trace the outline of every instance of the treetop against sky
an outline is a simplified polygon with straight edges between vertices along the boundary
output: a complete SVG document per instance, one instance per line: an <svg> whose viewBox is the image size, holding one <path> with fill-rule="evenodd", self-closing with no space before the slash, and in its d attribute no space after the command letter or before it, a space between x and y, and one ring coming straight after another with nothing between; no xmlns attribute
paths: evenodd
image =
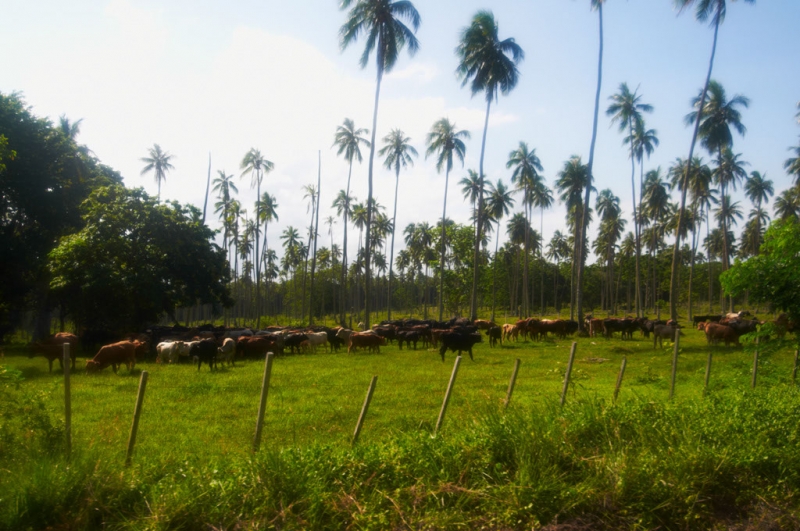
<svg viewBox="0 0 800 531"><path fill-rule="evenodd" d="M202 205L210 150L213 176L219 169L236 175L241 205L252 214L255 197L247 176L240 180L239 161L254 146L276 165L261 187L278 197L280 226L304 227L308 221L300 187L316 181L318 150L322 152L322 206L327 207L346 184L348 164L332 147L336 127L348 116L359 127L370 127L374 89L374 64L362 70L358 64L362 46L339 50L338 31L346 17L336 1L270 2L247 0L233 4L220 2L105 0L27 2L14 0L5 4L0 22L0 43L7 52L0 57L0 92L21 91L37 115L83 119L78 141L89 146L100 160L121 172L128 186L142 186L155 196L157 189L152 177L140 177L141 159L155 142L174 156L173 169L162 184L161 197ZM525 52L517 88L492 106L485 165L487 179L509 182L508 155L523 140L537 151L549 187L566 160L575 154L588 158L596 76L597 20L587 0L492 1L418 0L414 4L421 15L420 50L412 59L404 53L382 84L377 139L398 127L421 153L425 150L424 139L435 121L447 116L460 129L470 130L464 169L457 163L450 178L458 180L478 166L485 102L457 82L455 49L460 32L478 9L492 9L502 38L513 37ZM646 116L647 127L657 130L660 144L645 165L645 171L661 166L664 173L677 157L686 157L692 132L682 121L704 80L713 31L695 20L691 9L679 16L670 0L607 1L604 8L605 49L601 110L624 81L655 109ZM747 95L752 105L741 113L748 134L734 139L734 152L775 182L776 194L790 185L782 165L800 133L794 118L800 94L800 54L794 25L800 18L800 1L781 0L755 3L729 2L726 20L721 27L713 77L732 95ZM441 208L445 177L435 171L435 158L421 159L401 175L397 227L424 220L434 223ZM594 167L597 189L611 188L620 198L624 217L631 217L629 152L616 129L601 111ZM382 205L393 204L394 173L375 165L375 196ZM469 223L470 207L451 186L447 215L458 222ZM566 230L564 207L558 203L545 214L545 240L557 229ZM361 202L367 197L366 163L353 167L352 192ZM334 240L340 240L341 222L334 229ZM733 198L746 202L740 189Z"/></svg>

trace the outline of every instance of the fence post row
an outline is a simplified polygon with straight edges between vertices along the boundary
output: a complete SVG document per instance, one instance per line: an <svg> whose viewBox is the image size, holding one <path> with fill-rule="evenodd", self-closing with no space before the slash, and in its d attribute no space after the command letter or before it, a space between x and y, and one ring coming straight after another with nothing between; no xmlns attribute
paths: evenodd
<svg viewBox="0 0 800 531"><path fill-rule="evenodd" d="M560 402L561 407L563 407L565 403L568 388L573 364L577 345L577 342L573 342L571 348L570 356L568 362L564 378L563 387Z"/></svg>
<svg viewBox="0 0 800 531"><path fill-rule="evenodd" d="M621 365L616 384L613 396L613 401L616 402L621 386L627 362L627 358L624 356L622 360Z"/></svg>
<svg viewBox="0 0 800 531"><path fill-rule="evenodd" d="M148 372L144 369L141 373L139 385L131 428L128 443L125 462L125 466L129 466L132 460L132 456L135 444L139 421L141 413L148 377Z"/></svg>
<svg viewBox="0 0 800 531"><path fill-rule="evenodd" d="M438 434L439 429L443 423L449 401L461 360L461 356L460 355L455 358L454 365L446 392L434 431L434 435Z"/></svg>
<svg viewBox="0 0 800 531"><path fill-rule="evenodd" d="M507 408L510 402L515 385L516 380L521 361L518 357L515 362L515 365L510 379L504 406L504 409Z"/></svg>
<svg viewBox="0 0 800 531"><path fill-rule="evenodd" d="M672 364L671 379L669 396L669 400L673 399L676 380L677 365L678 359L679 347L680 339L680 329L676 328L675 334Z"/></svg>
<svg viewBox="0 0 800 531"><path fill-rule="evenodd" d="M71 398L70 375L71 364L70 349L70 343L63 343L63 364L64 378L65 400L65 432L66 454L68 460L71 456L72 441L71 426Z"/></svg>
<svg viewBox="0 0 800 531"><path fill-rule="evenodd" d="M353 436L352 443L350 443L354 446L358 440L365 417L374 392L375 387L378 376L373 374L364 403L361 410Z"/></svg>
<svg viewBox="0 0 800 531"><path fill-rule="evenodd" d="M260 446L266 404L271 373L273 356L273 352L268 352L265 361L265 366L262 381L262 386L260 398L260 403L258 411L256 429L253 444L253 451L256 452L259 450Z"/></svg>

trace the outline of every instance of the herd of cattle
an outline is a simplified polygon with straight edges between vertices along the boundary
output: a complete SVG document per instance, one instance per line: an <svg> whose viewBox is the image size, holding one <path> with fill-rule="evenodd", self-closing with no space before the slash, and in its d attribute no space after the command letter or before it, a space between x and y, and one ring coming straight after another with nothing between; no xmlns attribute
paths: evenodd
<svg viewBox="0 0 800 531"><path fill-rule="evenodd" d="M361 348L378 353L385 344L396 341L401 351L404 346L417 350L417 346L437 348L443 362L447 351L467 352L473 360L473 346L482 341L481 331L485 331L491 348L504 341L516 341L520 339L543 340L551 335L562 339L575 334L580 328L578 322L571 320L522 319L513 324L497 325L491 321L455 318L445 322L410 319L384 321L365 331L355 331L340 327L268 327L262 330L205 325L196 328L155 326L141 334L128 334L124 339L101 346L94 357L86 362L86 372L95 372L111 365L115 372L123 364L132 370L136 362L154 353L158 363L196 362L199 370L204 362L213 370L219 364L234 364L236 358L263 358L268 351L276 354L314 352L321 348L335 353L346 346L348 354ZM648 339L652 333L655 348L663 339L672 340L682 331L679 323L643 318L619 318L597 319L589 315L585 320L586 329L591 337L603 336L609 339L619 332L621 339L632 339L636 331ZM747 318L750 314L745 311L723 315L694 316L693 321L698 330L704 331L709 344L739 345L739 337L755 330L765 322ZM97 340L97 334L85 334L80 340L76 335L61 332L46 340L31 344L30 355L41 354L48 360L51 373L54 360L62 361L63 344L69 343L72 369L79 346L93 350L92 340ZM772 322L775 333L780 336L799 328L783 314Z"/></svg>

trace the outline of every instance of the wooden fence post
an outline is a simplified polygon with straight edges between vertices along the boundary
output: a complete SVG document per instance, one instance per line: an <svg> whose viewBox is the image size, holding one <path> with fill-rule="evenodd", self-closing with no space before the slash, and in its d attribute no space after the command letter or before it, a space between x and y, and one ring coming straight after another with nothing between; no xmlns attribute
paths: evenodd
<svg viewBox="0 0 800 531"><path fill-rule="evenodd" d="M71 458L72 439L71 426L71 396L70 373L71 366L70 347L70 343L63 343L63 360L65 399L65 433L66 453L67 459Z"/></svg>
<svg viewBox="0 0 800 531"><path fill-rule="evenodd" d="M520 358L516 358L515 365L511 377L508 388L504 406L504 409L507 408L510 402L521 362Z"/></svg>
<svg viewBox="0 0 800 531"><path fill-rule="evenodd" d="M680 329L676 328L675 334L672 364L671 379L669 396L669 400L673 399L676 380L677 365L678 359L679 347L680 339Z"/></svg>
<svg viewBox="0 0 800 531"><path fill-rule="evenodd" d="M624 375L625 370L627 361L627 357L623 357L620 369L616 383L615 389L613 397L613 401L616 402L621 386Z"/></svg>
<svg viewBox="0 0 800 531"><path fill-rule="evenodd" d="M131 428L128 442L125 462L125 466L129 466L132 460L132 456L135 444L139 421L148 378L148 372L144 369L141 373L137 396Z"/></svg>
<svg viewBox="0 0 800 531"><path fill-rule="evenodd" d="M253 451L256 452L259 450L260 446L266 404L272 367L273 353L269 351L266 356L262 384L259 409L258 411L256 429L253 444Z"/></svg>
<svg viewBox="0 0 800 531"><path fill-rule="evenodd" d="M563 407L565 403L568 388L577 345L577 342L573 342L571 348L570 356L568 362L564 378L562 392L560 402L561 407Z"/></svg>
<svg viewBox="0 0 800 531"><path fill-rule="evenodd" d="M704 393L708 391L710 376L712 361L712 352L713 351L709 350L707 358L707 362L706 367L704 383Z"/></svg>
<svg viewBox="0 0 800 531"><path fill-rule="evenodd" d="M798 358L800 354L800 350L796 350L795 353L794 362L794 366L792 376L792 383L796 382L796 378L798 369Z"/></svg>
<svg viewBox="0 0 800 531"><path fill-rule="evenodd" d="M440 429L444 419L451 394L461 360L461 356L460 355L455 358L454 365L449 382L435 428L434 435L438 434L439 429Z"/></svg>
<svg viewBox="0 0 800 531"><path fill-rule="evenodd" d="M363 423L370 403L373 395L378 376L374 375L371 380L365 400L361 410L353 436L352 443L350 443L354 446L358 440Z"/></svg>
<svg viewBox="0 0 800 531"><path fill-rule="evenodd" d="M751 384L751 388L755 389L757 384L758 361L759 355L759 342L757 336L755 344L755 348L753 360L752 377Z"/></svg>

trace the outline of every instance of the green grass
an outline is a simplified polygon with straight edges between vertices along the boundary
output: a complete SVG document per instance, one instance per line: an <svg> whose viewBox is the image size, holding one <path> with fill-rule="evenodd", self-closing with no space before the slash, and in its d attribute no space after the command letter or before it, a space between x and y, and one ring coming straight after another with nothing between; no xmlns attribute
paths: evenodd
<svg viewBox="0 0 800 531"><path fill-rule="evenodd" d="M25 438L48 437L45 449L5 450L16 459L0 482L0 505L0 528L21 529L69 524L74 527L135 529L258 528L524 528L564 521L596 528L707 528L762 516L772 522L795 522L800 482L800 394L791 381L794 354L790 345L763 351L757 390L750 390L751 350L715 347L710 392L704 396L703 381L708 350L703 333L688 329L681 343L675 399L668 403L672 345L654 351L651 340L580 338L566 408L557 407L571 340L514 343L490 350L486 342L475 347L475 362L464 356L441 435L430 438L455 358L449 352L444 364L436 351L386 348L379 354L324 354L277 357L273 367L261 453L250 453L264 361L247 361L216 372L187 365L170 366L142 363L130 374L125 370L88 375L80 368L72 377L74 459L68 467L54 438L63 410L63 375L48 373L45 359L22 357L20 349L6 349L5 365L23 374L18 393L37 398L55 421L53 430L29 430ZM132 469L122 468L140 370L150 373ZM350 449L350 439L372 374L378 374L377 386L358 447ZM502 406L515 358L522 361L512 402L505 414ZM610 403L622 356L629 360L617 405Z"/></svg>

